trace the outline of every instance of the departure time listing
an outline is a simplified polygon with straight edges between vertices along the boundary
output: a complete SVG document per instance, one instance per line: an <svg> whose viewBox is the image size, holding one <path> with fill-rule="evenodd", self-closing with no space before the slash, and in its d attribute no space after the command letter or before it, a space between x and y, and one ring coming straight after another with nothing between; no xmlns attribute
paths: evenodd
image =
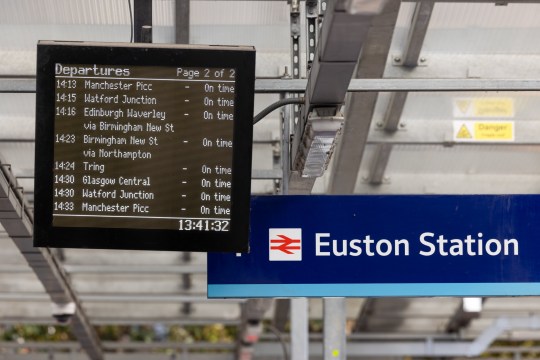
<svg viewBox="0 0 540 360"><path fill-rule="evenodd" d="M235 112L235 69L227 68L182 67L154 67L55 63L53 192L53 225L63 227L100 227L166 229L182 231L229 231L231 214L233 127Z"/></svg>

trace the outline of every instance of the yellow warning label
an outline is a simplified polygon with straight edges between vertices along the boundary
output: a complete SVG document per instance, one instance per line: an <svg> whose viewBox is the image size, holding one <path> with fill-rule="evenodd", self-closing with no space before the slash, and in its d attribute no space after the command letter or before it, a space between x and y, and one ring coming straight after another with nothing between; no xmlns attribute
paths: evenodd
<svg viewBox="0 0 540 360"><path fill-rule="evenodd" d="M473 116L480 117L514 117L514 103L513 99L507 98L479 98L474 100L474 107Z"/></svg>
<svg viewBox="0 0 540 360"><path fill-rule="evenodd" d="M453 116L459 118L509 118L514 117L514 98L456 98L453 102Z"/></svg>
<svg viewBox="0 0 540 360"><path fill-rule="evenodd" d="M500 142L515 141L515 121L484 121L462 120L457 120L453 122L453 135L454 141L461 142Z"/></svg>
<svg viewBox="0 0 540 360"><path fill-rule="evenodd" d="M514 139L514 122L474 122L474 136L476 140L507 141Z"/></svg>
<svg viewBox="0 0 540 360"><path fill-rule="evenodd" d="M469 130L465 124L463 124L460 128L456 136L457 139L471 139L473 138Z"/></svg>

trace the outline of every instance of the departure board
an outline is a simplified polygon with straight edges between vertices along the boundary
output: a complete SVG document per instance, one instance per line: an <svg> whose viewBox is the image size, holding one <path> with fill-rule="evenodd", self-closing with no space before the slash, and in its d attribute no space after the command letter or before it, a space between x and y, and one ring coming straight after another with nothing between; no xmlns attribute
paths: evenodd
<svg viewBox="0 0 540 360"><path fill-rule="evenodd" d="M42 246L207 251L246 251L248 246L249 216L249 189L253 108L254 52L252 48L223 47L135 45L41 42L38 46L38 75L36 145L36 228L35 245Z"/></svg>

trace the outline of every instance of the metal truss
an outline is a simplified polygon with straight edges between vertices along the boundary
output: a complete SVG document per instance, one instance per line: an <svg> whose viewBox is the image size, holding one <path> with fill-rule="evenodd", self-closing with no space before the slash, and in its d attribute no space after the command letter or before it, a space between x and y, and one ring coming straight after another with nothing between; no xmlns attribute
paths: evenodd
<svg viewBox="0 0 540 360"><path fill-rule="evenodd" d="M33 248L33 216L24 199L22 191L12 173L9 165L0 163L0 223L4 228L43 285L51 301L60 306L75 304L75 311L71 317L71 328L83 348L91 360L103 360L103 352L100 341L89 319L81 305L81 302L71 285L68 277L56 256L47 248ZM19 295L15 301L21 301Z"/></svg>
<svg viewBox="0 0 540 360"><path fill-rule="evenodd" d="M347 92L450 92L487 91L491 92L504 91L522 91L527 92L540 91L540 79L484 78L424 78L420 79L410 78L385 78L379 79L368 78L364 79L352 79L346 89ZM255 84L255 93L304 93L307 85L307 79L288 80L284 79L256 79ZM35 93L35 78L29 79L9 79L0 77L0 93Z"/></svg>
<svg viewBox="0 0 540 360"><path fill-rule="evenodd" d="M425 37L428 29L429 23L434 6L434 2L431 0L417 1L408 36L402 56L396 59L405 67L414 68L420 63L420 55ZM391 94L389 105L382 123L380 127L388 134L395 133L398 129L399 124L406 101L407 97L407 92L397 92ZM392 146L382 144L377 147L368 178L369 183L375 185L379 185L383 183L386 168L388 164L392 151Z"/></svg>

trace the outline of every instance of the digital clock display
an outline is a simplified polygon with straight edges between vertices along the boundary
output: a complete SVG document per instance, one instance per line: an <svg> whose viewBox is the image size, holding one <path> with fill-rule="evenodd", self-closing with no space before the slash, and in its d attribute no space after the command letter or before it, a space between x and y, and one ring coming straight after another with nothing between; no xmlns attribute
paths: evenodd
<svg viewBox="0 0 540 360"><path fill-rule="evenodd" d="M254 52L252 48L156 45L150 44L105 44L40 42L38 49L36 154L36 246L160 249L202 251L246 251L248 242L254 73Z"/></svg>
<svg viewBox="0 0 540 360"><path fill-rule="evenodd" d="M194 230L203 231L229 231L230 220L219 220L197 219L180 219L179 222L179 231L190 231Z"/></svg>

